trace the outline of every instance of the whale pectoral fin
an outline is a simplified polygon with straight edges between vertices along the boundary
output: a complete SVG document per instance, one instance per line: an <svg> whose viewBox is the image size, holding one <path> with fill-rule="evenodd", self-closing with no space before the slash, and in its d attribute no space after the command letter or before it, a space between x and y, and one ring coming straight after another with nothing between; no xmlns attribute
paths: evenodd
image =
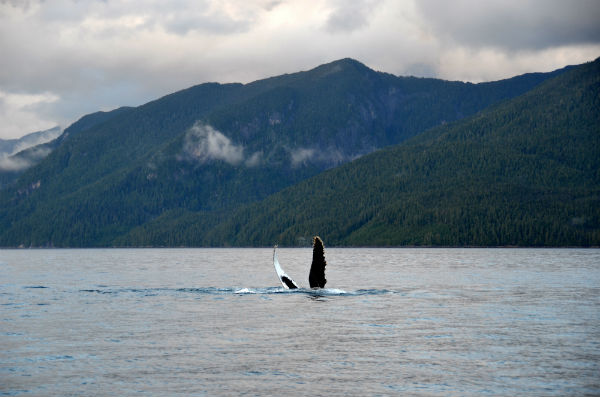
<svg viewBox="0 0 600 397"><path fill-rule="evenodd" d="M274 248L273 257L273 263L278 276L284 288L289 289L297 289L298 285L284 272L279 263L276 250L277 248L277 244Z"/></svg>
<svg viewBox="0 0 600 397"><path fill-rule="evenodd" d="M296 284L289 278L285 276L282 276L280 279L283 285L289 289L296 289L298 288Z"/></svg>
<svg viewBox="0 0 600 397"><path fill-rule="evenodd" d="M324 255L324 246L322 240L318 235L313 238L313 258L309 275L309 283L311 288L324 288L326 283L325 272L326 263Z"/></svg>

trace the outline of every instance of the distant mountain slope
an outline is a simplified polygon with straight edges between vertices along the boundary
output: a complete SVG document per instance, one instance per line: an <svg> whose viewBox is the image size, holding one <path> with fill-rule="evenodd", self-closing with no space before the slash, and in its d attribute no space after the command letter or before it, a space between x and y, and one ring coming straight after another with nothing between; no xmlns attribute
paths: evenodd
<svg viewBox="0 0 600 397"><path fill-rule="evenodd" d="M0 189L11 184L28 168L37 163L47 155L51 151L47 143L53 140L61 134L61 127L55 127L50 129L29 134L17 139L4 140L0 139Z"/></svg>
<svg viewBox="0 0 600 397"><path fill-rule="evenodd" d="M27 148L40 144L45 143L59 136L61 132L60 127L55 127L50 129L31 133L17 139L12 139L6 140L0 139L0 156L7 155L7 156L12 155Z"/></svg>
<svg viewBox="0 0 600 397"><path fill-rule="evenodd" d="M328 245L375 246L429 245L440 246L600 246L600 60L572 69L517 98L493 107L467 119L435 128L400 145L381 150L297 184L265 199L232 212L216 214L182 212L168 214L134 230L118 241L125 245L159 245L262 246L274 244L301 245L318 233Z"/></svg>
<svg viewBox="0 0 600 397"><path fill-rule="evenodd" d="M12 140L4 141L0 140L0 189L4 188L15 182L26 170L37 164L61 144L66 137L73 135L94 127L130 109L131 108L123 107L107 112L102 111L87 115L75 122L64 131L57 127L47 130L26 135L21 138Z"/></svg>
<svg viewBox="0 0 600 397"><path fill-rule="evenodd" d="M185 211L202 212L213 215L256 201L325 170L391 144L397 144L429 128L469 116L491 105L524 93L549 78L561 74L564 70L543 74L530 74L494 83L474 84L395 76L371 70L357 61L344 59L307 71L267 79L248 84L202 84L164 97L136 108L124 108L109 115L97 114L88 116L64 131L53 152L36 166L25 172L13 186L0 191L0 246L108 246L135 227Z"/></svg>

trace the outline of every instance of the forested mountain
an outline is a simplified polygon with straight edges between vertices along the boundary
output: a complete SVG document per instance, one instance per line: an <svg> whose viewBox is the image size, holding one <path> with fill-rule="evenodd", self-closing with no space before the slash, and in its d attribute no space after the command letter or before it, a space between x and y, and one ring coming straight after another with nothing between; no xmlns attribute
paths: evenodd
<svg viewBox="0 0 600 397"><path fill-rule="evenodd" d="M7 140L0 140L0 189L10 185L16 181L20 175L33 166L37 164L56 148L68 137L94 127L129 109L126 107L122 107L109 112L104 112L100 111L83 117L63 131L58 127L26 135L19 139Z"/></svg>
<svg viewBox="0 0 600 397"><path fill-rule="evenodd" d="M11 155L32 146L50 141L60 135L61 131L59 127L55 127L47 130L30 133L20 138L4 140L5 139L0 139L0 156L5 155Z"/></svg>
<svg viewBox="0 0 600 397"><path fill-rule="evenodd" d="M115 244L136 245L269 245L275 240L294 245L301 236L317 233L328 235L334 244L419 244L409 239L352 240L360 230L376 221L374 215L363 214L364 226L330 232L326 227L302 231L307 222L315 227L328 216L326 212L305 210L301 204L318 195L302 191L325 179L321 193L330 192L315 204L337 208L348 216L336 222L349 225L356 221L352 212L334 203L345 199L344 206L377 210L377 200L370 198L364 203L351 201L354 196L337 196L344 189L332 188L345 179L335 174L376 161L367 167L382 178L395 164L387 149L361 159L259 202L270 195L315 175L383 147L402 142L432 127L441 126L417 139L438 139L442 132L458 128L453 122L475 114L493 104L501 107L486 111L486 115L512 103L506 101L525 93L547 80L579 70L584 66L543 74L529 74L498 82L475 84L396 76L371 70L357 61L344 59L303 72L271 78L244 85L207 83L172 94L136 108L122 108L113 112L88 115L70 127L55 142L55 148L43 161L23 174L16 183L0 191L0 246L111 246ZM361 180L362 170L349 185L358 186L367 194L377 179L369 173ZM294 209L281 207L286 194L299 194ZM414 186L429 191L434 186L424 181ZM411 152L415 141L394 150ZM273 219L269 208L280 208L281 214ZM380 200L394 200L381 189ZM415 159L409 156L405 167L410 170ZM480 244L474 241L448 242L448 244ZM293 226L279 222L291 215ZM405 171L419 179L418 172ZM236 223L236 219L246 219L243 225ZM448 160L459 165L463 159Z"/></svg>
<svg viewBox="0 0 600 397"><path fill-rule="evenodd" d="M330 245L357 246L400 246L404 245L451 246L600 246L600 60L591 63L577 67L515 99L490 108L464 120L432 129L402 144L381 150L297 184L265 199L232 212L213 214L183 212L164 216L134 230L118 241L126 245L159 245L163 244L204 245L261 246L273 244L304 245L317 233Z"/></svg>
<svg viewBox="0 0 600 397"><path fill-rule="evenodd" d="M0 139L0 189L14 182L23 171L35 164L45 157L50 151L46 144L60 135L62 130L58 127L49 129L28 134L20 138L6 140Z"/></svg>

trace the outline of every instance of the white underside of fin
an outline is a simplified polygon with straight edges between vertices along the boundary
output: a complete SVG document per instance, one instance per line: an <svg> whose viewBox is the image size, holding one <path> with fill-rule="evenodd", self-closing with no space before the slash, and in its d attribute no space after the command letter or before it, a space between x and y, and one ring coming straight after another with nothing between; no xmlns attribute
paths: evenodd
<svg viewBox="0 0 600 397"><path fill-rule="evenodd" d="M289 276L284 272L279 263L276 250L277 246L274 247L273 258L273 263L278 276L280 280L280 281L285 289L290 289L290 288L286 283L283 278L287 278L296 288L298 288L298 284Z"/></svg>

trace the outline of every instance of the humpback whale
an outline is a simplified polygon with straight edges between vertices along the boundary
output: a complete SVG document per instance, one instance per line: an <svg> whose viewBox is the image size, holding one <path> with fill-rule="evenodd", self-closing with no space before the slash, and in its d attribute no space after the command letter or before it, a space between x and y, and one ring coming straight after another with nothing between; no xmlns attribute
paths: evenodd
<svg viewBox="0 0 600 397"><path fill-rule="evenodd" d="M310 288L324 288L326 283L325 272L326 263L324 255L324 246L322 240L318 235L313 238L313 257L309 274L309 282ZM297 283L283 271L277 257L277 245L275 245L273 255L273 263L278 276L284 288L289 289L295 289L299 288Z"/></svg>

